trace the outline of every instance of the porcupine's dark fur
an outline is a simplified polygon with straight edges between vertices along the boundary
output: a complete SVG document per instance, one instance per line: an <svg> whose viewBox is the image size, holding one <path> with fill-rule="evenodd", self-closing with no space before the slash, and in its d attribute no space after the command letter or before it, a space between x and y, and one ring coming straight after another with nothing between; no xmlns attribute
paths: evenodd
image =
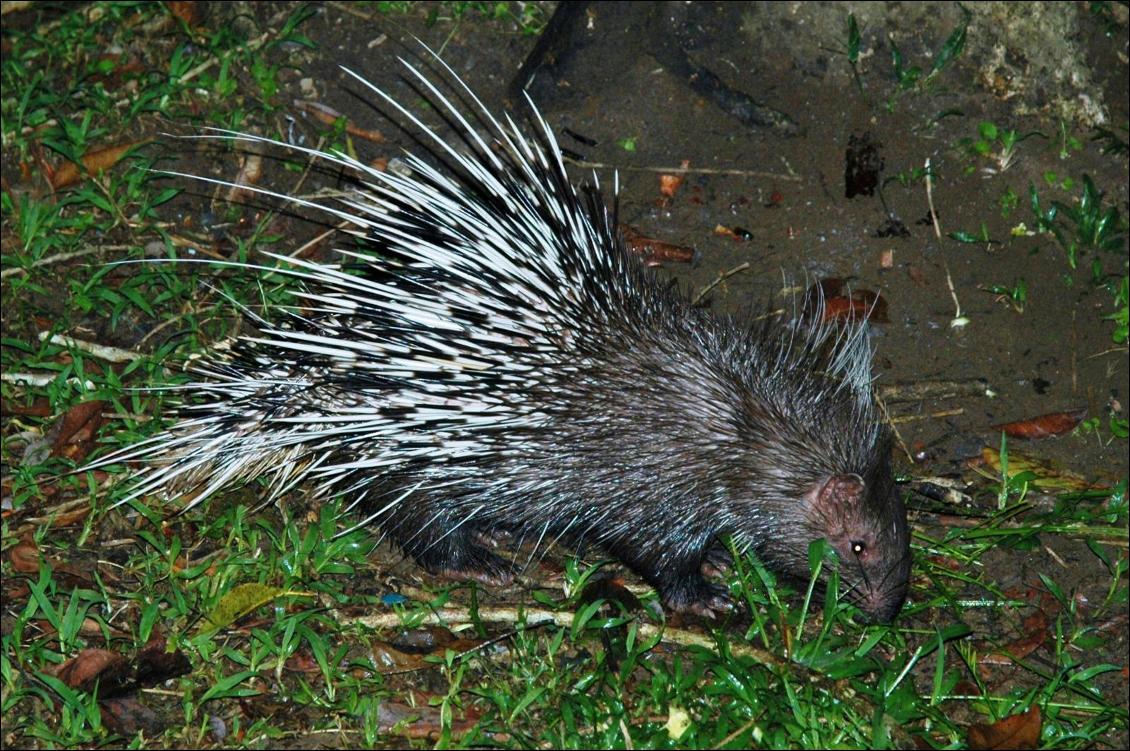
<svg viewBox="0 0 1130 751"><path fill-rule="evenodd" d="M870 346L862 323L829 328L803 319L748 323L694 308L683 293L659 282L627 253L597 189L574 190L564 170L553 135L535 111L533 141L510 120L502 125L454 75L459 98L471 103L473 126L431 82L407 68L456 129L460 144L455 149L379 90L369 89L430 138L431 163L410 156L411 176L375 171L339 153L315 155L357 173L363 187L329 211L375 247L373 255L344 252L346 267L295 261L290 268L302 306L273 322L257 318L258 335L241 338L209 364L191 368L203 379L184 387L190 395L173 428L124 454L149 461L132 493L194 494L195 504L226 484L267 476L275 495L302 483L322 494L343 494L425 568L471 576L505 576L513 565L483 548L481 537L505 529L520 542L599 544L657 587L670 608L709 613L727 606L724 589L704 579L701 569L720 536L730 535L777 571L805 579L809 541L824 537L834 546L847 595L873 619L890 620L905 599L909 566L906 514L892 484L888 438L878 419L870 391ZM477 134L488 130L493 147Z"/></svg>

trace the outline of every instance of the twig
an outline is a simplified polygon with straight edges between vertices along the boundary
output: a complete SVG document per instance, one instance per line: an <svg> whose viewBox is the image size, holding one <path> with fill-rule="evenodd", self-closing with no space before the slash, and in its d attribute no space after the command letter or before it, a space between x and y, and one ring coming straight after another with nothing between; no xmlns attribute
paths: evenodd
<svg viewBox="0 0 1130 751"><path fill-rule="evenodd" d="M932 180L930 168L930 160L928 157L925 162L925 186L929 209L932 223L937 239L941 240L941 236L940 226L934 205L932 195Z"/></svg>
<svg viewBox="0 0 1130 751"><path fill-rule="evenodd" d="M287 255L291 258L299 258L303 257L308 249L322 242L325 238L338 232L343 231L351 224L344 221L338 225L324 231L299 247L294 251Z"/></svg>
<svg viewBox="0 0 1130 751"><path fill-rule="evenodd" d="M912 454L903 439L889 413L881 397L875 394L875 402L879 407L884 419L891 428L897 442L904 452L911 464L916 463Z"/></svg>
<svg viewBox="0 0 1130 751"><path fill-rule="evenodd" d="M943 258L943 264L946 274L946 279L947 285L955 306L955 314L950 323L950 328L961 328L968 324L969 320L962 315L959 301L956 294L951 275L947 262Z"/></svg>
<svg viewBox="0 0 1130 751"><path fill-rule="evenodd" d="M200 65L187 72L178 79L178 83L183 84L189 82L201 73L217 64L221 58L217 57L211 57ZM263 44L275 34L274 30L265 32L257 38L246 43L244 49L251 51L255 51Z"/></svg>
<svg viewBox="0 0 1130 751"><path fill-rule="evenodd" d="M563 628L571 628L576 613L565 611L552 611L547 609L503 606L485 607L479 606L473 616L470 608L448 607L433 609L419 624L450 626L454 624L479 622L488 623L508 623L515 624L524 619L526 630L552 623ZM713 638L693 631L640 622L638 626L639 639L662 637L664 642L680 644L684 646L699 646L712 651L717 650L717 643ZM394 612L380 613L368 615L353 615L338 611L330 611L338 625L357 623L373 629L400 629L403 625L402 615ZM749 656L765 665L783 666L791 663L777 655L748 645L734 643L729 646L735 655Z"/></svg>
<svg viewBox="0 0 1130 751"><path fill-rule="evenodd" d="M48 332L41 332L38 337L40 341L48 340L53 344L86 352L98 358L111 362L131 362L143 356L141 354L128 350L78 339L58 334L52 334Z"/></svg>
<svg viewBox="0 0 1130 751"><path fill-rule="evenodd" d="M943 257L943 265L945 269L947 285L955 305L955 314L950 323L950 328L961 328L968 324L969 320L962 315L960 305L954 287L948 264ZM925 188L933 227L938 240L942 240L942 235L932 196L932 175L930 169L930 159L927 158L925 164Z"/></svg>
<svg viewBox="0 0 1130 751"><path fill-rule="evenodd" d="M907 415L888 418L891 425L908 423L928 419L934 419L959 415L964 414L964 408L955 408L957 409L944 410L927 414L913 415Z"/></svg>
<svg viewBox="0 0 1130 751"><path fill-rule="evenodd" d="M701 290L691 301L691 305L697 305L705 295L727 278L751 267L749 262L745 262L727 271L722 272L716 279Z"/></svg>
<svg viewBox="0 0 1130 751"><path fill-rule="evenodd" d="M31 264L31 268L50 265L97 253L103 251L127 250L132 246L122 245L88 247L82 250L58 254L42 258ZM4 269L0 274L0 278L6 278L15 274L28 273L24 267Z"/></svg>
<svg viewBox="0 0 1130 751"><path fill-rule="evenodd" d="M982 377L962 380L927 380L903 383L884 384L876 389L878 395L888 402L900 402L963 397L991 397L995 395L987 380Z"/></svg>
<svg viewBox="0 0 1130 751"><path fill-rule="evenodd" d="M20 385L39 387L44 387L53 383L57 375L15 372L0 373L0 381ZM92 390L96 388L93 382L89 380L84 382L75 377L66 378L66 383L74 385L81 385L87 390Z"/></svg>
<svg viewBox="0 0 1130 751"><path fill-rule="evenodd" d="M587 169L610 169L626 172L651 172L663 174L689 174L730 175L746 177L755 177L800 182L804 180L801 176L753 170L749 170L682 166L672 167L621 165L572 159L566 158L567 162L575 166Z"/></svg>
<svg viewBox="0 0 1130 751"><path fill-rule="evenodd" d="M1078 378L1078 339L1077 316L1077 311L1073 309L1072 314L1072 324L1071 363L1072 393L1078 393L1079 389Z"/></svg>

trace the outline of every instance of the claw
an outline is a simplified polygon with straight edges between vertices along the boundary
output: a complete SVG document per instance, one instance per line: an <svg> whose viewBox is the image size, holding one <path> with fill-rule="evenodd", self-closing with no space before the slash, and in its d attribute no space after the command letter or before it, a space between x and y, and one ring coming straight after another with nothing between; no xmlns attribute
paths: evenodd
<svg viewBox="0 0 1130 751"><path fill-rule="evenodd" d="M690 587L671 593L664 597L664 606L674 612L691 614L704 618L713 620L728 614L734 610L734 604L725 585L702 581Z"/></svg>

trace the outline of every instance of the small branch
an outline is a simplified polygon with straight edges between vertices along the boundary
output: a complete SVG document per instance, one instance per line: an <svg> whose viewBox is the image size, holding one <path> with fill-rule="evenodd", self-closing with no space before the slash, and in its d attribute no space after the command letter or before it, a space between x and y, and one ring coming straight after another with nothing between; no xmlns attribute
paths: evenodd
<svg viewBox="0 0 1130 751"><path fill-rule="evenodd" d="M42 258L31 264L31 268L50 265L97 253L103 251L127 250L132 246L120 245L113 245L109 246L99 246L89 247L82 250L58 254ZM27 273L27 269L21 268L11 268L0 271L0 278L6 278L14 275Z"/></svg>
<svg viewBox="0 0 1130 751"><path fill-rule="evenodd" d="M47 374L10 372L0 373L0 381L18 385L41 387L45 387L53 383L58 376ZM74 376L65 380L69 384L82 386L87 390L93 390L97 387L93 382L88 380L84 382Z"/></svg>
<svg viewBox="0 0 1130 751"><path fill-rule="evenodd" d="M726 279L740 272L750 268L750 262L745 262L727 271L721 273L716 279L701 290L691 301L692 306L696 305L714 288Z"/></svg>
<svg viewBox="0 0 1130 751"><path fill-rule="evenodd" d="M915 415L907 415L889 418L889 422L893 425L909 423L929 419L936 419L964 414L964 408L955 408L957 409L944 410L927 414Z"/></svg>
<svg viewBox="0 0 1130 751"><path fill-rule="evenodd" d="M50 332L41 332L38 338L42 341L48 340L53 344L86 352L95 357L111 362L131 362L138 359L143 355L132 351L78 339L58 334L50 334Z"/></svg>
<svg viewBox="0 0 1130 751"><path fill-rule="evenodd" d="M932 187L933 181L930 169L930 161L927 157L925 164L925 187L930 214L936 237L940 242L942 235L932 196ZM943 258L943 263L946 273L947 285L955 305L955 314L950 323L950 328L961 328L968 324L969 320L962 315L960 304L956 294L948 265Z"/></svg>
<svg viewBox="0 0 1130 751"><path fill-rule="evenodd" d="M664 174L688 174L729 175L745 177L754 177L799 182L803 181L802 176L752 170L679 166L671 167L618 165L614 164L571 159L565 161L575 166L587 169L609 169L625 172L650 172Z"/></svg>
<svg viewBox="0 0 1130 751"><path fill-rule="evenodd" d="M950 323L950 328L962 328L969 323L969 320L962 315L960 304L956 294L950 271L947 263L943 258L943 265L945 269L947 286L955 305L955 312L954 317Z"/></svg>
<svg viewBox="0 0 1130 751"><path fill-rule="evenodd" d="M932 223L937 239L941 240L941 233L940 226L934 205L932 195L932 174L930 170L930 160L928 157L925 162L925 186L928 204Z"/></svg>
<svg viewBox="0 0 1130 751"><path fill-rule="evenodd" d="M879 408L885 421L891 428L897 442L911 464L916 464L913 456L897 428L889 413L883 400L875 393L875 401Z"/></svg>
<svg viewBox="0 0 1130 751"><path fill-rule="evenodd" d="M566 629L571 628L576 614L570 611L553 611L545 609L513 606L479 607L473 615L470 608L448 606L440 609L432 609L418 625L442 625L450 628L457 624L478 622L516 624L524 619L525 631L551 623ZM641 622L637 626L640 640L661 636L664 642L690 646L697 646L713 651L717 649L716 641L711 637L693 631ZM399 629L403 627L403 618L401 614L392 612L358 616L338 611L331 611L337 623L341 625L356 623L372 629ZM731 644L732 654L749 656L765 665L786 666L790 662L770 652L747 645Z"/></svg>
<svg viewBox="0 0 1130 751"><path fill-rule="evenodd" d="M991 397L995 395L985 378L974 378L963 380L930 380L905 383L885 384L876 389L877 394L887 402L900 402L963 397Z"/></svg>

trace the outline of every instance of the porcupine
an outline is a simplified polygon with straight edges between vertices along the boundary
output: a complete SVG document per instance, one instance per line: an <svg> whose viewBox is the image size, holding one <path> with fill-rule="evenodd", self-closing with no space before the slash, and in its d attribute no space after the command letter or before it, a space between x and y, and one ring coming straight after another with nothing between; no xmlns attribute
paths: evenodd
<svg viewBox="0 0 1130 751"><path fill-rule="evenodd" d="M907 516L893 484L889 441L871 395L871 347L862 320L829 327L809 316L748 322L695 307L679 288L661 282L628 252L597 186L573 187L551 130L530 101L532 135L507 115L503 125L446 64L454 98L402 60L416 84L454 128L458 148L359 75L347 72L422 133L428 159L407 155L410 174L375 170L342 153L297 149L358 176L357 188L335 207L258 191L327 212L352 226L365 248L342 251L342 265L289 260L298 306L272 321L253 315L259 333L231 341L226 352L190 369L203 379L183 387L189 393L172 428L111 458L146 459L130 498L160 490L167 496L191 494L194 505L229 484L267 477L272 498L304 482L320 497L341 494L428 571L504 580L515 565L485 548L482 539L503 532L538 549L551 541L601 546L658 589L666 607L710 615L729 607L727 590L702 575L726 535L778 572L806 579L809 541L825 537L836 553L843 591L872 620L890 621L905 600L909 567Z"/></svg>

